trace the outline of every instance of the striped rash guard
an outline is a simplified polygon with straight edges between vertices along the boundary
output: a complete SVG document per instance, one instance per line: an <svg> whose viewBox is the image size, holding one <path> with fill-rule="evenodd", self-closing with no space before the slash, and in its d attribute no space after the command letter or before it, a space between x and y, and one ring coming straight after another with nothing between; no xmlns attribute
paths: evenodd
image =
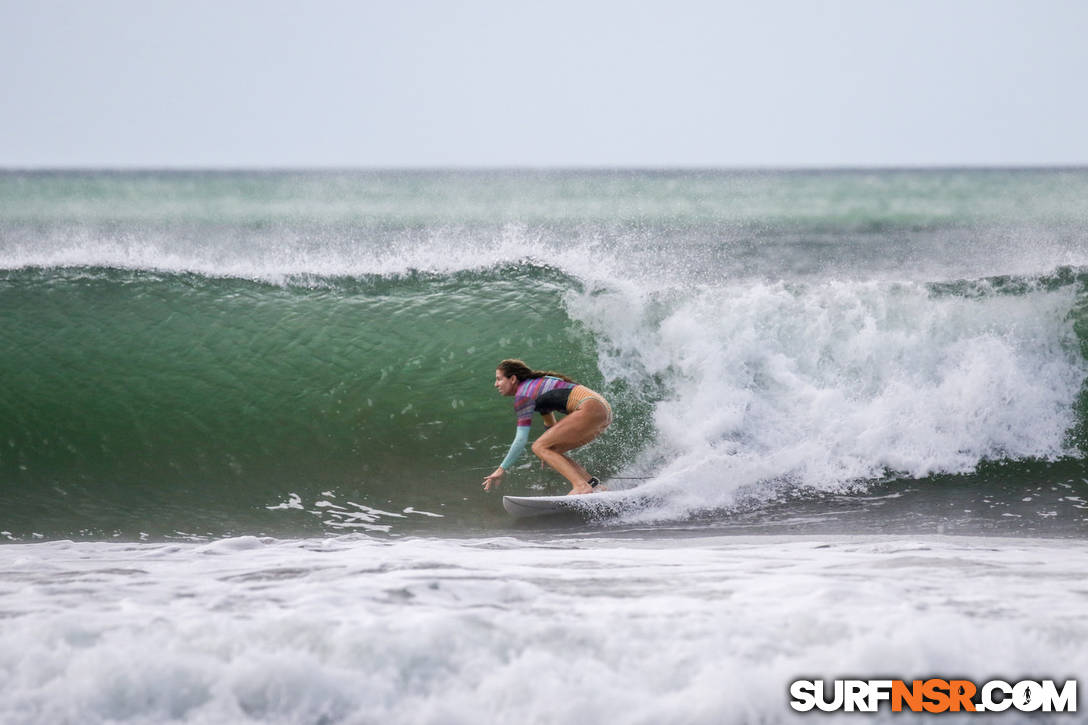
<svg viewBox="0 0 1088 725"><path fill-rule="evenodd" d="M515 394L514 404L517 420L517 430L515 438L504 460L500 465L504 470L509 470L523 451L528 439L533 413L538 412L544 415L558 411L566 411L570 391L577 385L552 376L545 376L538 378L529 379L520 383Z"/></svg>

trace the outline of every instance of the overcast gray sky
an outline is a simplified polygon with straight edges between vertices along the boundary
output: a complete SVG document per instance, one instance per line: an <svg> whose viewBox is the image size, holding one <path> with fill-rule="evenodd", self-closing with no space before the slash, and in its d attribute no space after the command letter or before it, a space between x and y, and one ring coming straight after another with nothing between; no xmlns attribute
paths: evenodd
<svg viewBox="0 0 1088 725"><path fill-rule="evenodd" d="M0 0L0 167L191 167L700 166L1074 165L1088 163L1088 1L1041 0L645 1L390 0L386 2L254 0Z"/></svg>

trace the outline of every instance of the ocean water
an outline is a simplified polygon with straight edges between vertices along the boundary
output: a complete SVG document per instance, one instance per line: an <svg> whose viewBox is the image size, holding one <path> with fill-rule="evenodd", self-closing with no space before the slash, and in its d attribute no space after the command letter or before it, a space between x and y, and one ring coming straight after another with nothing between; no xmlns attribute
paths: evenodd
<svg viewBox="0 0 1088 725"><path fill-rule="evenodd" d="M787 688L795 678L1071 679L1085 672L1088 598L1088 170L804 171L0 172L0 540L0 722L362 723L575 722L769 723L793 720ZM517 522L480 485L513 439L513 406L492 389L495 363L508 356L562 371L608 396L617 416L607 434L574 455L614 488L640 487L647 505ZM555 494L566 485L525 456L499 493ZM912 716L887 712L857 720L909 722Z"/></svg>

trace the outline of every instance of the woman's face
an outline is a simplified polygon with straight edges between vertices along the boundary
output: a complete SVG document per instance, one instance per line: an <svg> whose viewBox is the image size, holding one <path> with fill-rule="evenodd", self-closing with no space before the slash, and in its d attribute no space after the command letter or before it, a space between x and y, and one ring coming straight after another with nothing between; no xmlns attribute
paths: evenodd
<svg viewBox="0 0 1088 725"><path fill-rule="evenodd" d="M501 369L496 369L495 380L495 388L504 396L514 396L516 392L518 383L516 376L505 377Z"/></svg>

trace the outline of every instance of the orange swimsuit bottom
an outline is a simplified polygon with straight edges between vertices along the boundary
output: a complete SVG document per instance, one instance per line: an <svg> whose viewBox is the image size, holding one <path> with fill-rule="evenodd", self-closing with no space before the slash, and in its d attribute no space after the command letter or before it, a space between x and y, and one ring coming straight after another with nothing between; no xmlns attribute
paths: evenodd
<svg viewBox="0 0 1088 725"><path fill-rule="evenodd" d="M594 399L600 402L605 408L607 412L607 418L606 427L611 424L613 417L612 410L610 404L599 394L585 386L578 384L570 392L567 402L567 413L572 413L588 400Z"/></svg>

